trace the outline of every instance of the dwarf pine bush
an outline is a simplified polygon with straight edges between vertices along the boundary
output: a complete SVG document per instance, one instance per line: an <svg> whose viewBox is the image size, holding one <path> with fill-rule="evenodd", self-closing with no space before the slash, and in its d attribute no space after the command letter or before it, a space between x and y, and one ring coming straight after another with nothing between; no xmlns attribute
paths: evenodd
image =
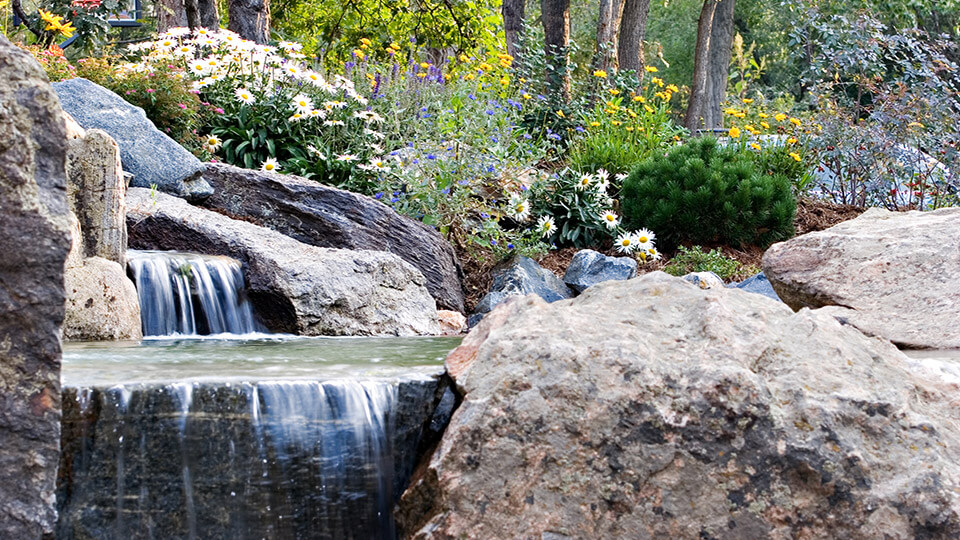
<svg viewBox="0 0 960 540"><path fill-rule="evenodd" d="M796 206L789 179L781 175L767 175L759 171L750 153L734 148L720 148L713 138L702 138L674 148L664 157L655 157L642 162L623 183L620 205L628 227L645 227L656 231L664 247L674 247L682 243L743 245L754 244L764 247L775 241L786 239L794 234L793 222Z"/></svg>

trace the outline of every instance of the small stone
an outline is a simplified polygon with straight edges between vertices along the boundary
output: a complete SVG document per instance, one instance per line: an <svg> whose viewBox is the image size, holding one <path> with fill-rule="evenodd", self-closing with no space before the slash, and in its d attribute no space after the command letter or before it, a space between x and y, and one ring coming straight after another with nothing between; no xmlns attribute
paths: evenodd
<svg viewBox="0 0 960 540"><path fill-rule="evenodd" d="M531 294L535 294L547 302L551 302L571 298L573 294L569 287L552 272L541 267L534 260L524 256L514 256L496 267L492 272L493 282L489 291L479 302L469 320L471 324L475 324L495 307L509 298Z"/></svg>
<svg viewBox="0 0 960 540"><path fill-rule="evenodd" d="M728 287L740 289L749 292L762 295L775 300L781 300L763 272L762 272L747 279L740 283L729 284Z"/></svg>
<svg viewBox="0 0 960 540"><path fill-rule="evenodd" d="M724 288L724 284L723 280L713 272L693 272L685 275L681 278L695 285L702 289Z"/></svg>
<svg viewBox="0 0 960 540"><path fill-rule="evenodd" d="M438 310L438 316L440 327L440 333L443 335L460 335L468 330L467 320L465 316L458 312L447 310Z"/></svg>
<svg viewBox="0 0 960 540"><path fill-rule="evenodd" d="M593 250L585 249L576 253L566 271L563 280L566 284L578 294L598 283L611 280L626 280L635 277L637 272L637 261L630 257L610 257Z"/></svg>

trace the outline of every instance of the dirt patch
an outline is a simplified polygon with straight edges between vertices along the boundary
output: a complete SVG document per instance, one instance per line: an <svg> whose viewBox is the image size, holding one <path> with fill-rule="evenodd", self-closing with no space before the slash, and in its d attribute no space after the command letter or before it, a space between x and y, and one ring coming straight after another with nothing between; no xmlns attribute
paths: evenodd
<svg viewBox="0 0 960 540"><path fill-rule="evenodd" d="M838 204L827 201L805 198L801 198L798 202L797 213L794 221L797 236L811 232L824 230L842 222L854 219L866 211L865 207Z"/></svg>

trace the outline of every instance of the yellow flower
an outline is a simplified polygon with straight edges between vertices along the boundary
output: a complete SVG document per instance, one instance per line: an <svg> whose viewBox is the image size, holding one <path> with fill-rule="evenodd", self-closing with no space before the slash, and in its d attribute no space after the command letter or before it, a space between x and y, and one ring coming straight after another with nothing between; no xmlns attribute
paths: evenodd
<svg viewBox="0 0 960 540"><path fill-rule="evenodd" d="M390 44L390 48L392 48L398 51L401 49L400 45L395 42L393 42Z"/></svg>
<svg viewBox="0 0 960 540"><path fill-rule="evenodd" d="M645 103L645 98L642 96L638 95L633 97L633 101L636 102L641 103Z"/></svg>
<svg viewBox="0 0 960 540"><path fill-rule="evenodd" d="M789 122L795 125L795 126L799 127L801 126L801 122L799 119L795 118L790 118Z"/></svg>
<svg viewBox="0 0 960 540"><path fill-rule="evenodd" d="M765 129L770 129L770 124L766 122L761 122L760 125Z"/></svg>
<svg viewBox="0 0 960 540"><path fill-rule="evenodd" d="M746 125L744 129L745 129L748 131L753 132L757 130L751 125Z"/></svg>
<svg viewBox="0 0 960 540"><path fill-rule="evenodd" d="M459 57L459 60L464 63L470 63L471 61L469 57L465 54L461 54Z"/></svg>
<svg viewBox="0 0 960 540"><path fill-rule="evenodd" d="M425 62L423 62L419 64L422 69L428 69L430 66L430 64Z"/></svg>
<svg viewBox="0 0 960 540"><path fill-rule="evenodd" d="M781 122L787 119L787 115L783 113L779 113L774 116L776 121Z"/></svg>
<svg viewBox="0 0 960 540"><path fill-rule="evenodd" d="M619 95L620 93L620 91L618 89L612 88L607 91L612 95Z"/></svg>
<svg viewBox="0 0 960 540"><path fill-rule="evenodd" d="M723 112L728 115L735 116L740 112L736 109L732 108L728 108Z"/></svg>
<svg viewBox="0 0 960 540"><path fill-rule="evenodd" d="M657 68L654 66L646 66L645 68L646 72L650 73L654 73L658 72L658 68Z"/></svg>
<svg viewBox="0 0 960 540"><path fill-rule="evenodd" d="M740 129L735 126L729 129L728 134L730 137L735 139L740 137L741 133Z"/></svg>
<svg viewBox="0 0 960 540"><path fill-rule="evenodd" d="M651 114L655 112L655 110L651 107L648 105L644 104L644 108L646 111L646 112Z"/></svg>
<svg viewBox="0 0 960 540"><path fill-rule="evenodd" d="M802 160L801 156L797 153L796 152L792 152L788 154L790 155L789 156L798 162L802 161Z"/></svg>
<svg viewBox="0 0 960 540"><path fill-rule="evenodd" d="M634 128L629 126L625 126L625 130L628 132L633 132L634 130Z"/></svg>
<svg viewBox="0 0 960 540"><path fill-rule="evenodd" d="M759 144L755 143L751 143L750 146L756 150L761 150L761 146Z"/></svg>
<svg viewBox="0 0 960 540"><path fill-rule="evenodd" d="M372 45L372 41L366 38L362 38L360 41L363 46L368 47Z"/></svg>
<svg viewBox="0 0 960 540"><path fill-rule="evenodd" d="M358 49L354 49L353 53L361 60L365 59L365 54L362 49L356 48Z"/></svg>
<svg viewBox="0 0 960 540"><path fill-rule="evenodd" d="M470 73L464 76L464 80L473 80L475 79L475 75L472 73Z"/></svg>
<svg viewBox="0 0 960 540"><path fill-rule="evenodd" d="M605 78L607 77L607 73L603 70L597 70L593 72L593 76L600 78Z"/></svg>
<svg viewBox="0 0 960 540"><path fill-rule="evenodd" d="M751 104L755 101L753 99L749 98L745 98L741 101L745 104Z"/></svg>
<svg viewBox="0 0 960 540"><path fill-rule="evenodd" d="M664 83L662 79L655 77L651 79L651 83L655 84L661 88L665 87L664 86Z"/></svg>
<svg viewBox="0 0 960 540"><path fill-rule="evenodd" d="M64 37L68 38L72 37L72 36L76 29L72 26L72 22L67 22L63 24L58 24L58 30Z"/></svg>
<svg viewBox="0 0 960 540"><path fill-rule="evenodd" d="M592 127L599 127L601 124L599 122L593 121L595 122L591 122L590 125Z"/></svg>
<svg viewBox="0 0 960 540"><path fill-rule="evenodd" d="M50 12L39 9L39 13L42 20L47 23L51 25L55 23L61 21L62 17L54 15Z"/></svg>
<svg viewBox="0 0 960 540"><path fill-rule="evenodd" d="M666 89L673 93L675 93L679 92L679 88L674 84L671 84L667 85Z"/></svg>
<svg viewBox="0 0 960 540"><path fill-rule="evenodd" d="M769 118L769 115L765 113L759 113L758 116L762 119L764 119Z"/></svg>
<svg viewBox="0 0 960 540"><path fill-rule="evenodd" d="M637 118L638 115L633 110L627 109L628 115L632 118Z"/></svg>
<svg viewBox="0 0 960 540"><path fill-rule="evenodd" d="M524 100L528 100L532 98L532 96L528 93L525 93L521 95Z"/></svg>
<svg viewBox="0 0 960 540"><path fill-rule="evenodd" d="M427 74L422 72L420 72L416 74L417 77L421 79L425 78Z"/></svg>
<svg viewBox="0 0 960 540"><path fill-rule="evenodd" d="M791 137L787 139L787 143L793 145L798 143L799 142L797 138L793 137Z"/></svg>
<svg viewBox="0 0 960 540"><path fill-rule="evenodd" d="M444 80L448 81L451 80L452 76L448 73L443 75L444 79Z"/></svg>
<svg viewBox="0 0 960 540"><path fill-rule="evenodd" d="M611 121L611 124L615 126L619 126L623 123L622 122L614 120L615 121Z"/></svg>
<svg viewBox="0 0 960 540"><path fill-rule="evenodd" d="M925 127L923 123L917 122L912 122L908 124L908 127L915 128L919 128L921 129Z"/></svg>
<svg viewBox="0 0 960 540"><path fill-rule="evenodd" d="M500 83L503 86L508 86L510 81L509 77L507 76L505 76L501 78Z"/></svg>
<svg viewBox="0 0 960 540"><path fill-rule="evenodd" d="M555 113L557 117L561 118L565 118L565 115L562 109L558 109Z"/></svg>
<svg viewBox="0 0 960 540"><path fill-rule="evenodd" d="M479 68L484 71L490 71L494 68L489 64L485 62L480 64Z"/></svg>

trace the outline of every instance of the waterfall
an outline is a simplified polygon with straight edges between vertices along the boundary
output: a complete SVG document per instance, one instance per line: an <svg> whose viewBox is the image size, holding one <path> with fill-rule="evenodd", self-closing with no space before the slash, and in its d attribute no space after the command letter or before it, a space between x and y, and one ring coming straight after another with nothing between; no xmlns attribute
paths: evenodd
<svg viewBox="0 0 960 540"><path fill-rule="evenodd" d="M244 334L257 331L251 306L244 294L244 282L240 262L230 258L177 252L143 251L130 250L127 254L128 268L133 277L138 292L144 336L215 334L225 333Z"/></svg>
<svg viewBox="0 0 960 540"><path fill-rule="evenodd" d="M396 537L392 513L396 492L394 483L401 458L409 461L414 454L398 455L397 442L407 440L410 426L399 426L397 407L419 393L432 396L437 383L432 379L404 381L378 380L277 381L233 384L192 382L161 385L130 384L91 390L67 389L65 433L84 433L83 440L66 445L71 465L69 490L61 485L59 539L100 538L219 538L392 539ZM432 411L424 410L415 425L421 425Z"/></svg>

